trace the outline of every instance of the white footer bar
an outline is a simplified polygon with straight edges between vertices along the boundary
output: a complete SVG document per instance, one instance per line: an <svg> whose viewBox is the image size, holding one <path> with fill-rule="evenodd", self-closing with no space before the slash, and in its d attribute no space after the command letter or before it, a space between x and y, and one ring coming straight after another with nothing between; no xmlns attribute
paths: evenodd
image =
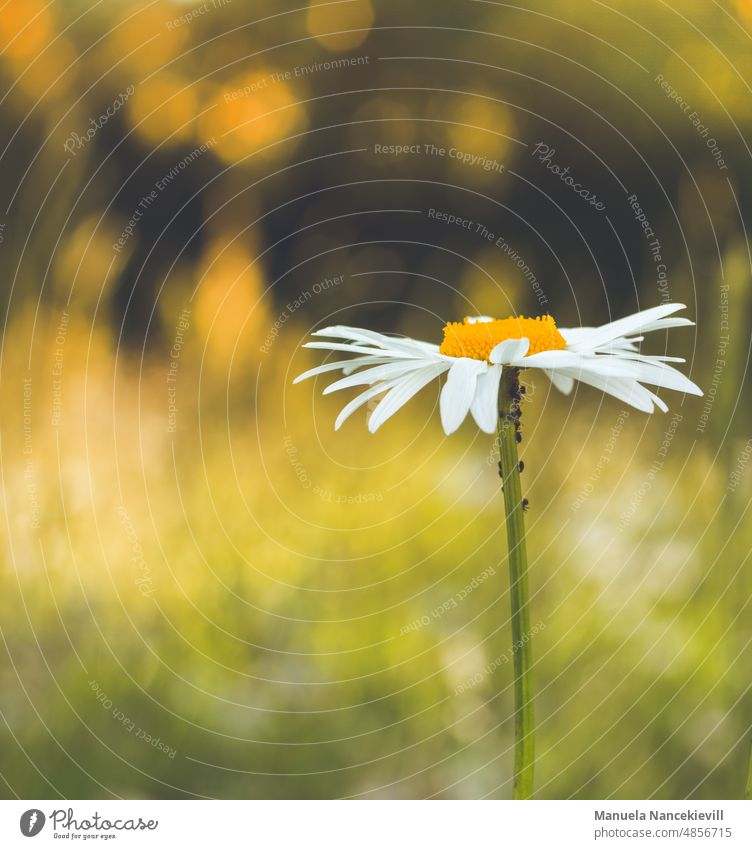
<svg viewBox="0 0 752 849"><path fill-rule="evenodd" d="M78 801L0 801L0 847L95 845L158 847L219 847L230 846L347 849L436 849L487 846L527 849L652 846L661 849L715 846L721 849L752 848L752 803L739 801L708 802L635 801L625 802L545 801L518 802L498 801Z"/></svg>

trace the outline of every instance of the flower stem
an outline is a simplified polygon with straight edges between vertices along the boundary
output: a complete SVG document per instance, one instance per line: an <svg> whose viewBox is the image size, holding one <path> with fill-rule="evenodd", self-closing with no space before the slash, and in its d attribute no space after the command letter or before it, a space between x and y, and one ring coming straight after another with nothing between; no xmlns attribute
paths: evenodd
<svg viewBox="0 0 752 849"><path fill-rule="evenodd" d="M515 721L514 782L513 794L515 799L530 799L533 794L534 752L534 712L531 674L532 660L528 591L527 560L524 527L524 511L526 504L522 499L517 445L521 438L519 427L521 394L518 369L505 368L502 374L499 399L499 472L502 479L507 531L513 648Z"/></svg>
<svg viewBox="0 0 752 849"><path fill-rule="evenodd" d="M749 761L748 770L747 781L745 791L745 799L752 800L752 743L750 746L750 757Z"/></svg>

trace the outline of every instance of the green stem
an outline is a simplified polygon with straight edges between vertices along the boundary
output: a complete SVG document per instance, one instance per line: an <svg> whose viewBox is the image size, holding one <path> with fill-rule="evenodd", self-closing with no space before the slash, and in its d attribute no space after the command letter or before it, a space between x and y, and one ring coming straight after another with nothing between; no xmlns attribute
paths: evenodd
<svg viewBox="0 0 752 849"><path fill-rule="evenodd" d="M499 399L499 425L498 430L500 459L499 470L502 479L507 531L513 647L515 719L514 799L530 799L533 794L534 750L534 712L531 674L532 660L528 591L527 560L524 527L524 508L521 490L517 443L519 436L520 398L518 369L505 368L502 375Z"/></svg>
<svg viewBox="0 0 752 849"><path fill-rule="evenodd" d="M748 770L747 781L745 791L745 798L748 800L752 800L752 743L750 749L750 756Z"/></svg>

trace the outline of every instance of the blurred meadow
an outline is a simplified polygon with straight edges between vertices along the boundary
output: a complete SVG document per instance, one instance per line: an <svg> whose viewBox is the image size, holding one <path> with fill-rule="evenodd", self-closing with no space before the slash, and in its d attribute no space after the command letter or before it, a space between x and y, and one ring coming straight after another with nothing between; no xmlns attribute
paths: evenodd
<svg viewBox="0 0 752 849"><path fill-rule="evenodd" d="M493 440L469 424L445 439L432 384L372 437L363 412L332 431L345 394L321 397L322 380L291 386L293 377L322 359L300 345L315 328L341 322L438 342L443 324L469 314L552 313L561 326L590 325L670 300L685 303L696 325L650 341L650 351L687 357L686 372L707 391L704 399L664 394L670 413L645 416L586 386L561 397L543 377L529 376L523 423L538 731L538 798L739 798L744 792L752 712L750 344L752 329L749 228L752 199L752 2L737 0L634 3L561 0L525 3L349 0L323 3L7 0L0 15L0 263L4 313L0 359L0 467L3 505L0 610L0 793L3 797L508 798L511 792L513 714L506 541ZM551 165L566 169L604 208L575 193ZM471 228L448 224L431 210L470 220Z"/></svg>

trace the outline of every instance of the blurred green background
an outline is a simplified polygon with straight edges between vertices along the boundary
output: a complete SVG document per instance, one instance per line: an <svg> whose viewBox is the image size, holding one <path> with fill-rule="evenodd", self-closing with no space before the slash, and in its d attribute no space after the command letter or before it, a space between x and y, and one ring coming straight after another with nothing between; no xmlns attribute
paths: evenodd
<svg viewBox="0 0 752 849"><path fill-rule="evenodd" d="M372 437L362 414L331 431L344 398L320 396L321 382L291 387L291 378L322 359L299 346L311 329L342 322L437 341L444 323L470 313L552 313L561 326L591 324L669 300L684 302L698 326L649 343L683 357L706 398L667 397L670 414L646 417L584 386L566 399L532 376L523 420L538 724L537 792L540 798L740 797L743 793L752 709L749 404L752 2L627 3L622 0L525 3L350 0L317 5L211 0L205 3L8 0L0 15L0 251L4 315L0 369L0 465L3 492L0 696L0 793L6 797L378 797L505 798L511 795L512 694L505 540L492 441L468 424L450 440L442 436L433 385ZM556 175L555 163L604 204L596 209ZM451 226L430 217L431 208L472 220L473 228ZM414 152L379 152L396 144Z"/></svg>

